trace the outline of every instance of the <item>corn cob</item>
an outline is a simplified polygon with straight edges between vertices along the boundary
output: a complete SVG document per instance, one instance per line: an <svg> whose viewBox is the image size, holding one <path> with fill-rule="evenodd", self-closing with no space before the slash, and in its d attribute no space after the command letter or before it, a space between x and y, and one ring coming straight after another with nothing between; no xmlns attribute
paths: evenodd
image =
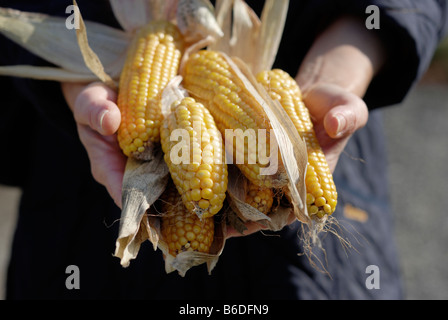
<svg viewBox="0 0 448 320"><path fill-rule="evenodd" d="M225 154L221 135L217 128L213 118L205 107L189 96L178 102L173 103L169 116L165 119L161 128L161 140L164 157L175 185L181 195L185 206L190 212L194 212L201 218L207 218L216 214L222 208L226 195L228 179L227 165L224 160ZM184 153L180 161L173 158L179 156L178 152L171 153L173 149L179 142L187 146L188 159ZM182 134L182 130L186 135L186 141L171 141L172 133Z"/></svg>
<svg viewBox="0 0 448 320"><path fill-rule="evenodd" d="M225 137L226 147L233 146L233 161L251 182L262 187L281 187L287 184L286 172L283 166L281 156L277 155L279 164L277 172L272 175L262 175L260 169L269 165L260 163L258 140L259 129L264 129L266 134L266 150L263 154L269 155L270 149L270 122L261 105L245 87L241 80L231 67L223 55L218 52L209 50L202 50L192 55L185 64L183 85L194 98L203 103L213 116L221 133ZM233 137L229 138L226 134L226 129L232 129L236 133L238 128L244 134L248 134L248 141L243 145L233 142ZM244 154L244 161L237 160L242 158Z"/></svg>
<svg viewBox="0 0 448 320"><path fill-rule="evenodd" d="M259 211L265 214L269 213L272 207L274 194L272 188L265 188L259 187L249 182L245 202L247 203Z"/></svg>
<svg viewBox="0 0 448 320"><path fill-rule="evenodd" d="M307 191L307 195L306 199L308 212L311 216L316 216L321 218L334 212L337 202L337 192L332 175L323 152L316 137L310 115L308 110L303 102L301 92L295 80L287 73L279 69L261 72L257 75L257 79L267 90L273 100L278 100L288 114L301 137L305 139L308 156L308 162L305 180Z"/></svg>
<svg viewBox="0 0 448 320"><path fill-rule="evenodd" d="M167 21L156 21L148 24L140 29L135 36L128 51L126 61L120 79L118 99L117 103L120 110L122 119L118 132L118 138L119 144L125 155L141 159L146 159L145 150L153 144L160 142L160 126L163 120L160 104L161 94L168 82L177 74L184 45L181 35L176 26Z"/></svg>
<svg viewBox="0 0 448 320"><path fill-rule="evenodd" d="M171 255L175 256L180 253L186 251L195 251L209 253L210 247L214 239L214 222L213 217L201 219L195 214L187 210L184 205L179 194L174 186L170 184L164 193L161 198L161 233L163 238L167 244Z"/></svg>

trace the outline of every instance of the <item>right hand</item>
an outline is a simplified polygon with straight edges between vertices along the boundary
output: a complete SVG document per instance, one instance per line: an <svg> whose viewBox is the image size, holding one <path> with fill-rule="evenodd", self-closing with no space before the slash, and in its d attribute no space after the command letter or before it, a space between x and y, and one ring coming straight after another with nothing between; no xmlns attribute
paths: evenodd
<svg viewBox="0 0 448 320"><path fill-rule="evenodd" d="M122 207L122 201L121 197L123 177L126 163L126 158L119 147L116 134L121 120L121 114L116 103L116 94L113 90L101 83L96 82L89 85L70 83L62 83L62 90L68 104L73 113L77 125L79 137L87 152L90 162L92 175L96 181L105 186L110 195L118 207Z"/></svg>

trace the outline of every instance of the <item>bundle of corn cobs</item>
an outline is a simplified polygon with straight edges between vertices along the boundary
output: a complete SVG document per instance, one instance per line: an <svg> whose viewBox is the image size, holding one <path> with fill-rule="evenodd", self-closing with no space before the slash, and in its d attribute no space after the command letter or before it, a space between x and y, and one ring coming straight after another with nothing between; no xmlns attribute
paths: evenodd
<svg viewBox="0 0 448 320"><path fill-rule="evenodd" d="M243 233L247 222L258 223L265 229L278 230L291 223L291 216L310 226L325 223L326 217L334 212L337 202L337 194L330 170L315 135L309 113L302 100L301 92L294 79L284 71L271 69L281 36L289 1L267 0L260 20L242 0L218 1L215 8L206 0L179 0L175 1L140 1L141 5L148 3L147 10L161 10L143 25L128 27L133 30L126 51L126 57L119 79L117 103L123 117L117 136L121 149L128 159L123 185L123 211L115 255L126 265L138 254L140 243L148 239L164 253L167 273L176 269L182 276L192 266L204 263L212 270L224 248L226 231L229 226ZM115 13L125 12L126 1L111 1ZM90 49L80 36L85 30L84 26L78 32L78 41L83 53ZM97 67L93 72L97 75L102 71ZM120 22L127 21L123 16L118 16Z"/></svg>

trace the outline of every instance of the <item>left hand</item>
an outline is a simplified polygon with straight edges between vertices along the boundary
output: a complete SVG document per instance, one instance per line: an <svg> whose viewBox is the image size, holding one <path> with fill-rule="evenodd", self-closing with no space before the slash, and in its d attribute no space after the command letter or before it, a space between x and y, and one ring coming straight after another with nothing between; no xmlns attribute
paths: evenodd
<svg viewBox="0 0 448 320"><path fill-rule="evenodd" d="M354 132L363 127L367 123L368 117L368 109L365 103L360 97L337 85L323 83L319 83L310 88L310 90L304 93L304 101L310 112L314 125L315 132L326 158L332 172L334 171L340 155L343 151L348 141Z"/></svg>

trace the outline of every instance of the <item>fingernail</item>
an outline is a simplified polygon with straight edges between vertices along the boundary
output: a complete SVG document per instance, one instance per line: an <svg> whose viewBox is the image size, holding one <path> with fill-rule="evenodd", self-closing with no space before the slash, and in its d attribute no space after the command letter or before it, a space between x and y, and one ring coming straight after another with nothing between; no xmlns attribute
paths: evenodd
<svg viewBox="0 0 448 320"><path fill-rule="evenodd" d="M345 116L344 116L341 114L336 114L335 117L337 121L337 129L335 135L337 137L342 136L344 133L346 128L347 122Z"/></svg>
<svg viewBox="0 0 448 320"><path fill-rule="evenodd" d="M99 129L100 131L104 131L103 124L104 118L107 113L109 113L109 110L105 110L101 112L99 118L100 116L99 123Z"/></svg>

